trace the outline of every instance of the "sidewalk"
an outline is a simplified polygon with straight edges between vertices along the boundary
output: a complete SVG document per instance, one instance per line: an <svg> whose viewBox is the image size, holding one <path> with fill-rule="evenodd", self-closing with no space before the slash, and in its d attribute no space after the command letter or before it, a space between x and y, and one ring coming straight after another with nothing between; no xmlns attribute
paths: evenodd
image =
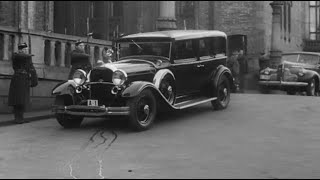
<svg viewBox="0 0 320 180"><path fill-rule="evenodd" d="M54 113L50 111L52 110L50 109L48 110L35 111L27 112L24 115L24 117L25 119L31 121L29 122L39 120L46 119L54 117ZM14 125L14 115L12 114L0 114L0 126Z"/></svg>

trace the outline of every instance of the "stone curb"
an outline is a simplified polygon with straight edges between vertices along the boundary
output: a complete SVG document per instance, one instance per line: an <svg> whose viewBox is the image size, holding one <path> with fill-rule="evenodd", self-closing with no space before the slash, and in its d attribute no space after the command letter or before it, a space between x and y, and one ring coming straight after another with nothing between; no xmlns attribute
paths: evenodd
<svg viewBox="0 0 320 180"><path fill-rule="evenodd" d="M25 118L23 119L30 121L30 122L34 121L47 119L49 118L53 118L54 116L54 114L52 113L48 114L39 115L29 116L25 116ZM9 119L1 119L0 121L0 128L1 126L16 125L20 125L15 123L14 124L14 120L11 116ZM1 114L0 117L1 118Z"/></svg>

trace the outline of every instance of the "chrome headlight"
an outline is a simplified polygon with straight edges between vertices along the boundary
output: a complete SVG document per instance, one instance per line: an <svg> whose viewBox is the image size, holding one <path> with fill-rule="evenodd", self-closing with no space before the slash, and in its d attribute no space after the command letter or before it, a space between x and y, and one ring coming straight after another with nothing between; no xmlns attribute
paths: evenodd
<svg viewBox="0 0 320 180"><path fill-rule="evenodd" d="M86 80L86 72L84 70L78 69L77 69L74 74L73 76L73 80L78 86L83 84Z"/></svg>
<svg viewBox="0 0 320 180"><path fill-rule="evenodd" d="M114 85L119 86L123 84L127 79L127 75L126 72L125 72L122 70L117 70L113 72L113 74L112 81Z"/></svg>

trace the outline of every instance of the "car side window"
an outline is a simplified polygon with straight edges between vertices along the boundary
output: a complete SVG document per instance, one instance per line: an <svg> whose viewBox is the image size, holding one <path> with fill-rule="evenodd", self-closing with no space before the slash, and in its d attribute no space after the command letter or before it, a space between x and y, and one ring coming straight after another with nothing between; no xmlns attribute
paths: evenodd
<svg viewBox="0 0 320 180"><path fill-rule="evenodd" d="M206 39L200 39L199 42L199 54L200 60L204 60L206 59L214 56L213 51L212 44L210 43L210 39L208 38Z"/></svg>
<svg viewBox="0 0 320 180"><path fill-rule="evenodd" d="M194 41L190 40L182 40L180 41L176 41L175 44L174 53L175 51L174 58L176 63L180 63L191 62L198 60L196 58L196 52L194 48Z"/></svg>
<svg viewBox="0 0 320 180"><path fill-rule="evenodd" d="M315 55L305 54L300 54L300 56L298 62L300 63L304 63L312 65L317 65L319 62L319 57Z"/></svg>
<svg viewBox="0 0 320 180"><path fill-rule="evenodd" d="M217 58L226 56L226 39L222 37L212 37L210 38L200 39L199 42L199 52L200 60L206 60L211 57Z"/></svg>
<svg viewBox="0 0 320 180"><path fill-rule="evenodd" d="M226 39L223 37L213 37L211 41L212 41L212 43L213 53L216 58L221 57L227 56L226 55Z"/></svg>

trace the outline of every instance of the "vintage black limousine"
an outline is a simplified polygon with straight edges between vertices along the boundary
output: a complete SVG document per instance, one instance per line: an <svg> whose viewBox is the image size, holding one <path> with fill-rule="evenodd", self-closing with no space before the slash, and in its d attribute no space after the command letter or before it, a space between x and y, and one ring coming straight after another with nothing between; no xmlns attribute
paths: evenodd
<svg viewBox="0 0 320 180"><path fill-rule="evenodd" d="M55 102L53 107L57 120L62 126L67 128L76 127L80 125L84 117L123 116L127 116L132 128L139 131L149 129L153 123L158 111L168 108L173 110L177 110L186 108L208 102L210 102L215 109L223 109L228 106L230 99L230 90L233 79L231 72L226 66L227 56L227 37L225 33L220 31L192 30L173 30L171 31L163 31L142 33L124 36L117 40L118 57L116 62L104 64L95 67L88 73L80 69L74 74L73 79L58 85L54 88L52 94L55 95Z"/></svg>

